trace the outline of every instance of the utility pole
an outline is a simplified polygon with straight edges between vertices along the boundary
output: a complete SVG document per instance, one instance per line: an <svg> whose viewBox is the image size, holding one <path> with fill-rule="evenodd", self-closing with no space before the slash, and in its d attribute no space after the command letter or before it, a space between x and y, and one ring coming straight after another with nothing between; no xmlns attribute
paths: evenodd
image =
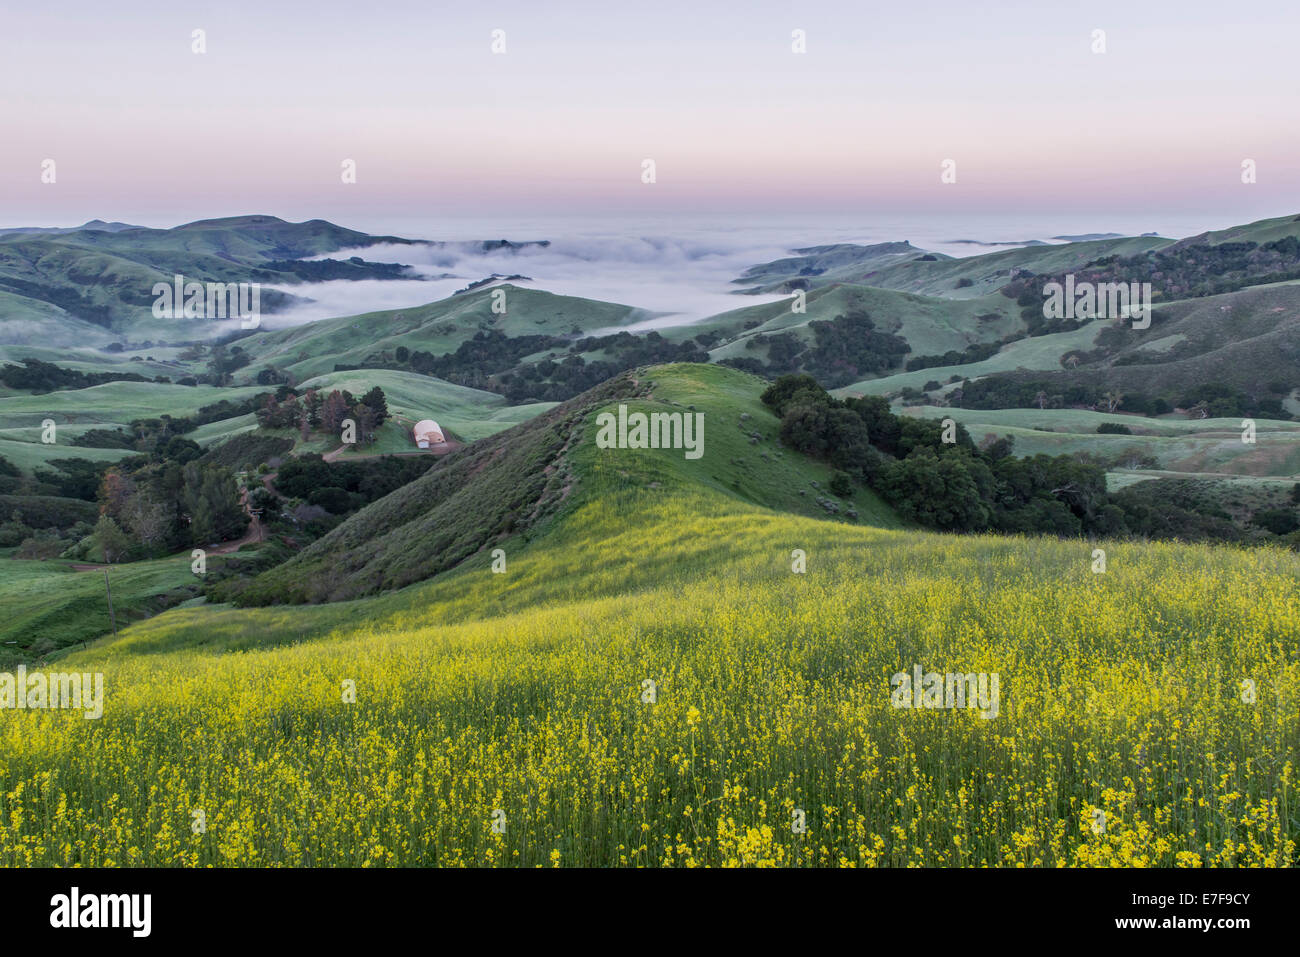
<svg viewBox="0 0 1300 957"><path fill-rule="evenodd" d="M110 614L110 619L113 635L116 636L115 617L113 609L111 594L111 588L109 582L108 569L104 570L106 589L108 600L108 606Z"/></svg>

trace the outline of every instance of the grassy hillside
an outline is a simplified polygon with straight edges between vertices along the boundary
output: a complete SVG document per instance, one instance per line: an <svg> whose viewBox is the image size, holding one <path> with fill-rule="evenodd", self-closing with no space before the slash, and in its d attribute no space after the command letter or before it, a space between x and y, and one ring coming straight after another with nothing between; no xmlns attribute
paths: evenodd
<svg viewBox="0 0 1300 957"><path fill-rule="evenodd" d="M1300 480L1300 422L1256 420L1256 443L1243 443L1241 419L1148 418L1071 409L1015 409L982 411L932 406L908 407L907 412L933 418L951 417L966 427L976 441L992 436L1014 436L1016 455L1087 453L1111 460L1124 456L1153 458L1163 470L1192 473L1213 473ZM1097 434L1097 427L1105 422L1129 427L1134 434Z"/></svg>
<svg viewBox="0 0 1300 957"><path fill-rule="evenodd" d="M273 367L303 379L334 371L334 365L366 366L386 357L389 362L398 346L439 355L455 351L460 344L480 332L497 331L512 337L532 335L574 336L599 329L629 324L648 317L644 312L629 306L553 294L508 283L415 307L323 320L287 329L263 332L241 340L240 344L256 361L239 372L241 377L249 380L264 368ZM504 291L506 313L493 312L495 290Z"/></svg>
<svg viewBox="0 0 1300 957"><path fill-rule="evenodd" d="M56 347L50 340L39 338L34 345L0 346L0 363L20 364L22 359L35 359L65 368L88 373L133 373L149 378L164 376L174 381L182 377L193 374L196 363L176 361L175 356L185 350L179 348L152 346L138 350L110 353L90 348ZM90 336L79 341L81 346L100 340ZM97 327L87 326L87 329L104 332ZM105 345L111 340L111 336L101 340Z"/></svg>
<svg viewBox="0 0 1300 957"><path fill-rule="evenodd" d="M989 359L953 365L934 366L911 372L904 371L873 379L866 379L832 391L839 395L889 395L906 388L922 389L927 382L935 381L944 385L937 393L945 392L956 385L948 383L954 376L964 379L975 379L991 374L1024 370L1060 371L1063 357L1073 352L1088 351L1095 347L1097 336L1111 326L1110 320L1095 320L1071 331L1016 340L1005 345Z"/></svg>
<svg viewBox="0 0 1300 957"><path fill-rule="evenodd" d="M805 288L852 280L867 271L925 256L947 260L952 257L929 253L906 242L892 242L871 245L837 244L794 249L793 256L749 267L734 283L751 286L751 291L788 291L795 288Z"/></svg>
<svg viewBox="0 0 1300 957"><path fill-rule="evenodd" d="M120 449L97 449L71 445L69 440L91 428L114 428L127 426L134 419L156 417L165 414L177 417L193 413L201 407L226 399L243 399L266 390L264 386L224 389L205 386L192 387L148 382L115 381L84 389L59 391L40 395L14 394L0 397L0 454L26 471L45 465L51 458L84 458L99 461L114 461L129 453ZM48 418L56 422L56 443L42 444L42 422Z"/></svg>
<svg viewBox="0 0 1300 957"><path fill-rule="evenodd" d="M311 265L298 260L347 248L408 241L396 237L372 236L319 220L292 224L271 216L246 216L196 222L171 229L128 228L119 230L81 229L49 233L9 232L0 236L0 343L17 344L32 342L31 323L39 320L47 332L43 344L75 348L107 337L175 341L210 337L214 325L204 320L156 319L152 314L154 283L171 283L177 273L191 280L221 282L295 283L307 278L324 278L323 269L330 269L329 278L384 278L396 273L393 266L350 262ZM281 293L264 289L260 306L268 313L292 298ZM96 326L100 331L87 338L84 325Z"/></svg>
<svg viewBox="0 0 1300 957"><path fill-rule="evenodd" d="M768 352L753 341L758 336L792 331L807 343L814 340L808 322L830 320L855 310L867 312L878 331L891 333L906 339L911 348L910 356L934 355L965 348L973 343L992 342L1024 329L1015 302L999 295L957 302L859 285L844 284L815 289L806 295L806 312L794 314L788 301L750 306L724 313L705 322L689 327L690 331L724 331L733 337L709 351L714 362L729 358L747 357L765 360Z"/></svg>
<svg viewBox="0 0 1300 957"><path fill-rule="evenodd" d="M1290 237L1300 238L1300 216L1288 215L1258 221L1221 230L1207 232L1180 241L1180 244L1198 244L1217 245L1225 243L1252 242L1262 244Z"/></svg>
<svg viewBox="0 0 1300 957"><path fill-rule="evenodd" d="M453 567L471 556L510 542L526 541L604 486L590 477L614 467L618 484L656 490L651 494L668 496L683 488L704 487L766 507L810 515L841 514L868 523L897 527L897 517L867 489L835 502L835 513L826 507L831 469L780 447L777 437L778 419L758 400L765 382L727 367L684 363L621 376L588 393L437 463L422 477L369 506L285 564L262 575L239 600L258 603L346 599L412 583ZM680 450L595 450L595 416L621 402L631 410L698 411L705 415L705 454L699 460L686 460Z"/></svg>
<svg viewBox="0 0 1300 957"><path fill-rule="evenodd" d="M32 661L59 650L112 634L103 569L79 571L69 562L18 560L0 557L0 602L6 613L0 624L0 660L6 668L15 660ZM159 560L138 562L108 568L118 630L198 594L200 581L191 571L190 556L186 553ZM223 560L214 556L210 569Z"/></svg>
<svg viewBox="0 0 1300 957"><path fill-rule="evenodd" d="M499 395L450 383L430 376L391 370L364 369L355 371L331 373L315 377L300 384L299 389L346 390L360 396L376 385L383 389L389 411L413 423L430 417L466 441L474 441L530 419L553 407L555 403L535 403L511 406Z"/></svg>
<svg viewBox="0 0 1300 957"><path fill-rule="evenodd" d="M88 346L104 347L114 341L116 336L107 329L71 315L64 309L52 303L11 292L0 286L0 343L25 346L20 352L22 356L46 357L40 351L54 349L58 351Z"/></svg>
<svg viewBox="0 0 1300 957"><path fill-rule="evenodd" d="M1291 866L1295 853L1294 757L1300 747L1300 559L1283 551L1107 543L1108 571L1094 574L1091 543L921 533L857 527L772 512L703 484L643 485L642 465L669 480L686 466L627 453L593 459L585 481L598 488L542 538L510 547L506 572L492 574L486 554L429 583L373 599L303 608L173 610L60 662L63 668L105 672L108 697L99 722L68 713L12 712L0 726L6 781L0 792L0 862L10 865L207 865L1018 866ZM891 675L926 670L998 674L998 715L892 707ZM791 550L807 553L807 572L792 573ZM207 833L191 833L193 810L205 811Z"/></svg>
<svg viewBox="0 0 1300 957"><path fill-rule="evenodd" d="M1106 256L1128 256L1170 246L1175 240L1154 237L1127 237L1017 248L957 259L930 253L935 258L927 260L918 255L889 260L868 259L859 266L832 270L820 275L804 276L801 271L807 267L818 268L816 257L778 261L789 264L789 272L777 279L772 272L772 263L754 268L766 279L759 288L763 291L786 291L790 282L801 281L811 288L836 282L847 282L937 297L962 299L982 297L995 292L1012 279L1017 269L1046 274L1072 269Z"/></svg>

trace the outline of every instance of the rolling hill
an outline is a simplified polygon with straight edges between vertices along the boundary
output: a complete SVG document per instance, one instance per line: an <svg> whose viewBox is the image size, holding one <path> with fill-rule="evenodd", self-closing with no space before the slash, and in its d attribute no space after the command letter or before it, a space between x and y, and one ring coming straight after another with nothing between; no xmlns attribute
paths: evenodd
<svg viewBox="0 0 1300 957"><path fill-rule="evenodd" d="M239 373L246 381L267 367L288 372L301 379L332 372L336 365L367 367L392 360L398 347L439 355L450 352L479 333L493 333L515 338L534 336L574 338L594 331L628 325L651 316L636 307L558 295L507 283L454 296L422 306L321 320L292 328L260 332L241 339L239 343L255 360Z"/></svg>
<svg viewBox="0 0 1300 957"><path fill-rule="evenodd" d="M218 323L202 319L156 319L152 314L154 283L171 284L176 273L198 282L292 284L315 278L395 278L405 271L400 267L354 260L311 263L304 259L348 248L416 242L392 236L372 236L319 220L292 224L271 216L246 216L196 222L169 229L133 227L113 230L90 228L55 232L7 231L0 234L0 345L30 342L30 322L39 321L45 333L44 344L75 347L100 341L180 341L211 338ZM262 310L268 314L292 301L292 297L273 290L262 291ZM101 330L86 340L86 324Z"/></svg>
<svg viewBox="0 0 1300 957"><path fill-rule="evenodd" d="M671 451L598 450L579 406L561 407L488 443L478 476L448 472L399 491L338 528L328 550L303 553L294 582L339 562L338 590L360 595L436 554L438 481L468 508L539 482L552 516L524 536L487 520L493 539L459 544L466 559L428 581L385 594L313 607L175 608L58 660L61 668L105 674L104 717L32 712L0 724L6 771L0 864L48 865L1005 866L1293 866L1298 828L1287 802L1300 735L1300 673L1297 669L1300 559L1286 550L936 534L821 520L764 507L753 496L798 496L807 474L762 441L748 445L756 383L732 370L689 365L616 380L586 411L616 403L706 412L707 454L694 463ZM900 707L896 678L917 669L983 676L982 697L939 709ZM523 467L522 482L503 487L495 474ZM209 823L198 838L188 828L196 808ZM506 564L494 573L489 546L504 548ZM1107 571L1097 574L1094 547L1106 549Z"/></svg>
<svg viewBox="0 0 1300 957"><path fill-rule="evenodd" d="M793 332L804 345L816 342L809 322L830 320L855 312L866 312L877 330L904 338L910 349L909 356L940 354L953 350L960 351L973 344L994 342L1024 330L1016 303L1000 295L954 301L862 285L839 283L814 289L806 294L804 313L792 312L792 300L744 307L686 327L692 333L718 331L731 337L709 351L713 362L744 357L770 361L770 347L759 338Z"/></svg>
<svg viewBox="0 0 1300 957"><path fill-rule="evenodd" d="M491 547L531 537L593 494L590 476L613 460L623 482L667 496L680 486L704 486L726 496L768 507L808 515L828 514L820 489L828 485L833 470L780 447L775 441L777 419L759 400L763 381L735 370L701 364L658 367L647 380L629 373L435 464L424 476L366 508L284 564L264 574L240 594L240 601L258 604L348 599L410 584L446 570ZM592 451L596 412L620 402L634 410L699 411L705 415L707 455L698 462L678 461L682 453L662 450L635 455L627 451L596 455ZM870 490L859 489L836 507L867 522L895 528L900 521Z"/></svg>
<svg viewBox="0 0 1300 957"><path fill-rule="evenodd" d="M1038 273L1052 273L1080 267L1103 257L1133 255L1172 246L1174 240L1155 237L1126 237L1017 248L957 259L911 247L914 252L884 256L870 254L880 247L853 247L863 251L861 261L827 268L827 254L813 252L807 255L755 266L747 274L762 279L753 291L787 292L794 288L813 288L841 281L930 296L957 299L978 298L996 292L1022 270ZM750 281L743 275L737 283Z"/></svg>

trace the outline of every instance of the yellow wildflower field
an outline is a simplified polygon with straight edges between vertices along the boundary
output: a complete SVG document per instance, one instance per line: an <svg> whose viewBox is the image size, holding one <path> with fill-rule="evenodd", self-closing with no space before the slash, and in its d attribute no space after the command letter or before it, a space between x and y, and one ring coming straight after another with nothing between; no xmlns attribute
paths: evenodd
<svg viewBox="0 0 1300 957"><path fill-rule="evenodd" d="M1093 572L1090 542L955 536L845 527L697 495L615 492L581 506L558 532L512 554L506 574L492 574L486 557L448 576L377 599L294 609L181 608L132 627L118 640L56 662L57 669L105 673L105 713L98 721L65 711L0 711L0 862L5 865L162 866L1107 866L1286 866L1294 864L1300 813L1291 790L1300 736L1300 563L1292 553L1167 544L1107 543L1107 572ZM891 676L913 669L999 675L1000 709L988 719L972 708L899 708L891 700ZM806 553L806 572L794 572L793 550Z"/></svg>

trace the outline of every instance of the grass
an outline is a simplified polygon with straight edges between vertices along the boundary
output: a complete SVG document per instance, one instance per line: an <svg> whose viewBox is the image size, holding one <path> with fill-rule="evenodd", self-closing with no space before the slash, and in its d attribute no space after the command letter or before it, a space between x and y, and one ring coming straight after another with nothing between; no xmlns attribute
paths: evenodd
<svg viewBox="0 0 1300 957"><path fill-rule="evenodd" d="M335 605L249 609L204 606L170 611L62 660L60 668L104 672L108 698L100 721L69 712L9 711L0 720L0 862L7 865L1040 866L1291 866L1300 825L1293 788L1300 730L1300 558L1282 550L1106 542L1107 571L1093 572L1093 543L861 527L775 512L724 489L742 470L713 474L732 447L725 415L715 412L703 459L689 464L677 454L593 449L590 422L571 458L582 492L545 535L505 543L507 568L497 575L486 549L446 574L398 592ZM936 671L998 673L1000 714L892 707L891 676L917 665ZM754 402L742 379L726 370L672 367L641 373L645 404L679 402L734 412ZM206 833L190 831L193 810L206 815ZM793 550L806 553L806 573L792 571Z"/></svg>
<svg viewBox="0 0 1300 957"><path fill-rule="evenodd" d="M912 356L940 354L976 343L991 342L1024 328L1016 303L998 294L977 299L957 301L859 285L840 284L813 290L807 296L805 313L793 313L790 299L741 308L682 329L690 334L718 330L736 337L710 351L712 360L743 357L766 358L765 350L747 348L752 337L793 331L811 345L814 339L808 322L830 320L853 311L865 311L875 324L876 331L897 334L908 341ZM750 322L761 323L750 330L743 327ZM979 316L995 316L982 321Z"/></svg>
<svg viewBox="0 0 1300 957"><path fill-rule="evenodd" d="M111 627L103 570L76 571L70 561L37 561L0 558L0 604L6 611L0 626L0 661L8 661L15 655L27 660L110 634ZM156 612L167 605L196 594L198 581L191 571L188 552L162 559L115 566L108 568L118 629ZM219 556L209 560L220 563Z"/></svg>
<svg viewBox="0 0 1300 957"><path fill-rule="evenodd" d="M1152 418L1068 409L1028 409L972 410L931 406L908 407L907 412L931 418L952 417L968 429L977 442L988 436L1013 436L1016 455L1089 453L1108 458L1130 455L1153 456L1164 470L1188 473L1212 473L1297 480L1300 475L1300 422L1256 419L1256 443L1243 443L1241 418L1223 419ZM1124 424L1133 430L1133 435L1096 433L1097 426L1106 422Z"/></svg>
<svg viewBox="0 0 1300 957"><path fill-rule="evenodd" d="M263 387L221 388L206 386L193 387L145 382L115 381L84 389L57 391L41 395L15 394L0 396L0 455L30 474L33 469L47 467L52 458L82 458L100 462L116 461L131 453L120 449L101 449L73 446L67 440L89 429L126 427L133 419L158 417L165 414L179 417L194 413L201 407L224 399L239 400L267 389ZM48 418L56 423L55 443L42 443L43 422Z"/></svg>
<svg viewBox="0 0 1300 957"><path fill-rule="evenodd" d="M758 399L765 384L761 379L728 368L701 364L680 364L615 378L593 396L582 397L435 464L427 474L361 511L287 563L263 575L249 594L253 603L334 600L355 597L425 579L491 547L527 540L594 494L589 474L614 467L620 483L645 490L651 497L669 496L679 489L704 486L749 503L806 515L836 515L866 523L897 527L899 518L869 490L860 489L848 498L836 499L825 492L833 470L780 447L776 440L779 422ZM692 405L705 416L705 454L698 460L686 460L681 450L595 450L595 417L601 409L613 411L621 401L633 411L689 412Z"/></svg>
<svg viewBox="0 0 1300 957"><path fill-rule="evenodd" d="M553 539L511 554L505 575L479 564L390 597L321 608L173 610L59 666L106 673L108 700L100 722L69 713L11 712L0 726L7 780L0 801L0 860L9 865L788 865L1289 865L1296 835L1292 763L1300 735L1294 555L1168 546L1109 546L1109 572L1093 576L1089 545L1054 541L955 537L850 527L769 513L710 492L658 501L629 488L583 507ZM919 662L926 668L1000 673L1000 717L890 707L890 676ZM1247 676L1258 683L1257 701L1244 705L1237 686ZM791 548L808 552L807 574L790 573ZM188 828L193 809L204 809L209 829L197 837ZM806 811L807 834L792 831L795 809ZM344 681L355 682L356 703L343 703ZM1106 814L1105 834L1093 831L1094 809ZM502 835L490 828L499 809L508 823ZM654 704L642 700L647 679L656 682Z"/></svg>
<svg viewBox="0 0 1300 957"><path fill-rule="evenodd" d="M390 413L409 419L411 423L430 417L468 442L480 439L527 420L553 407L556 403L535 403L512 406L501 395L458 385L422 374L390 370L366 369L355 371L330 373L313 378L301 384L300 389L347 390L359 397L376 385L383 389ZM409 451L414 447L408 437L401 451Z"/></svg>
<svg viewBox="0 0 1300 957"><path fill-rule="evenodd" d="M391 357L399 346L440 355L450 352L482 330L497 330L508 336L543 335L560 336L629 324L649 316L641 310L629 306L555 294L510 284L504 284L420 306L317 321L292 328L257 333L239 342L255 361L237 374L250 382L260 370L271 367L291 371L299 380L332 372L335 364L363 366L386 354ZM497 289L504 292L506 313L493 312Z"/></svg>
<svg viewBox="0 0 1300 957"><path fill-rule="evenodd" d="M1092 348L1096 336L1108 325L1108 320L1097 320L1073 331L1017 340L1006 345L988 359L959 365L932 367L911 372L899 372L878 378L860 381L833 391L838 395L886 395L908 387L920 389L929 381L939 381L943 386L941 393L957 387L960 383L947 384L953 375L970 380L995 373L1028 370L1058 371L1061 357L1072 350L1086 350Z"/></svg>
<svg viewBox="0 0 1300 957"><path fill-rule="evenodd" d="M649 450L634 455L635 469L628 473L643 485L706 486L760 506L794 514L817 515L826 512L815 501L833 499L826 490L835 470L782 447L779 438L780 421L759 397L768 384L762 379L729 368L703 364L682 364L658 367L647 374L652 390L645 404L630 403L629 410L656 411L693 409L705 413L705 455L697 461L686 460L679 451ZM863 523L883 527L900 527L900 519L872 490L855 486L852 496L834 499L843 513L853 508ZM596 468L602 453L594 447L594 433L578 449L578 467Z"/></svg>

